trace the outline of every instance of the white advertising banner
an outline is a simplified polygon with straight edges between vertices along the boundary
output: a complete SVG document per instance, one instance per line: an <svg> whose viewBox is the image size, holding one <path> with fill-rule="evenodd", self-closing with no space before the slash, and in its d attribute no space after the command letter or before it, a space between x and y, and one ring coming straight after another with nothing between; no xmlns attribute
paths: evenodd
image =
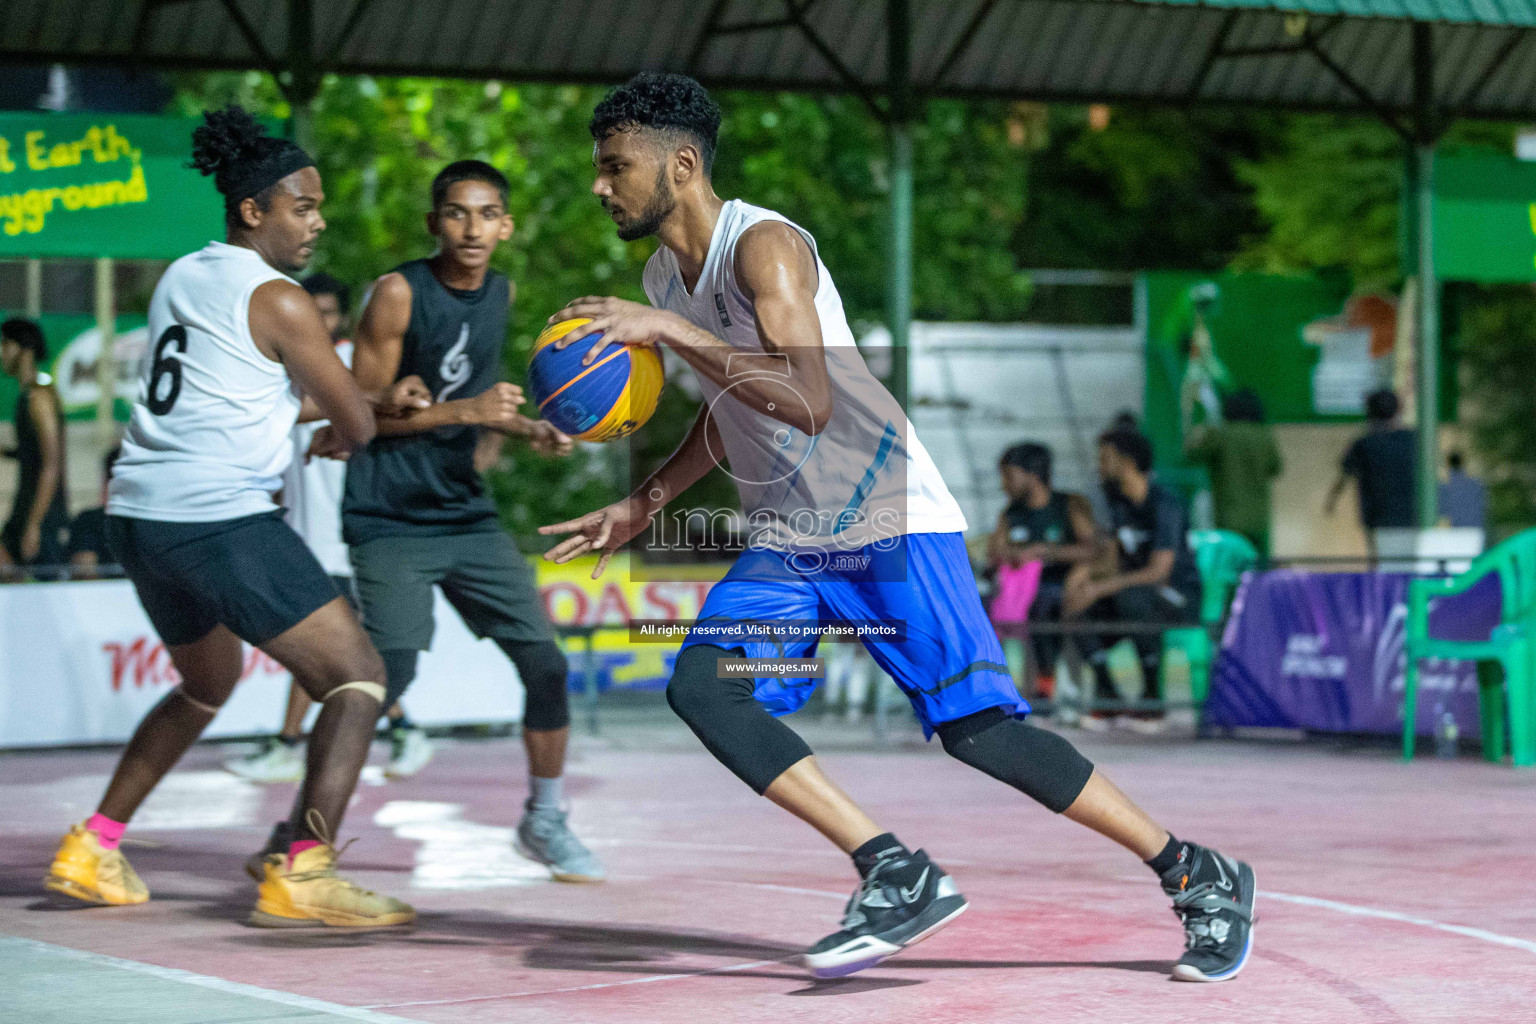
<svg viewBox="0 0 1536 1024"><path fill-rule="evenodd" d="M0 585L0 748L126 741L145 713L180 681L127 580ZM492 642L476 640L440 593L436 594L434 647L422 657L418 674L404 702L411 717L425 725L520 721L524 695L511 663ZM290 678L287 672L261 652L247 647L243 679L205 734L210 737L275 733L281 724Z"/></svg>

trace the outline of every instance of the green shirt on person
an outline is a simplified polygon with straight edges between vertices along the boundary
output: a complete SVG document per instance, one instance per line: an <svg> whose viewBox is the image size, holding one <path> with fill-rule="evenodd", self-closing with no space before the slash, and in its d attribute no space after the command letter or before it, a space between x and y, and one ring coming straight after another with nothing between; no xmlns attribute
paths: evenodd
<svg viewBox="0 0 1536 1024"><path fill-rule="evenodd" d="M1204 429L1187 451L1190 460L1207 466L1211 478L1214 516L1217 528L1238 532L1263 547L1270 527L1271 513L1271 482L1282 470L1282 460L1270 428L1262 423L1240 421L1227 423Z"/></svg>

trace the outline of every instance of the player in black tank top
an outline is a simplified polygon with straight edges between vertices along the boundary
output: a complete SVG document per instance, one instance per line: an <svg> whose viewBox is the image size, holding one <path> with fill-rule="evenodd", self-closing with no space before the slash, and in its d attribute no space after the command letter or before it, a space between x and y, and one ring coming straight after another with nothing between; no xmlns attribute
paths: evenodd
<svg viewBox="0 0 1536 1024"><path fill-rule="evenodd" d="M12 511L0 535L7 557L22 565L58 566L66 562L62 533L68 524L65 494L64 434L62 408L49 376L36 369L45 352L42 333L34 322L15 317L1 326L4 372L21 383L14 414L19 478Z"/></svg>
<svg viewBox="0 0 1536 1024"><path fill-rule="evenodd" d="M410 311L394 379L419 376L441 408L451 401L463 416L449 418L424 432L381 436L349 461L343 510L344 536L349 545L388 535L438 535L472 529L497 530L497 511L473 462L482 429L495 425L496 410L460 404L490 392L499 381L511 292L509 279L489 269L476 289L454 288L438 279L428 259L409 261L392 271L409 289Z"/></svg>
<svg viewBox="0 0 1536 1024"><path fill-rule="evenodd" d="M385 707L399 699L414 678L419 652L431 647L435 585L439 588L475 634L494 640L513 661L526 691L523 735L530 767L530 798L517 834L518 850L549 867L558 881L595 881L603 878L603 867L566 826L561 781L569 726L568 664L548 622L531 567L499 526L497 511L480 478L476 459L492 460L506 435L525 436L540 455L568 455L573 441L547 423L521 415L522 389L499 380L512 290L508 279L488 266L495 247L511 235L513 224L506 208L508 182L495 168L478 161L462 161L445 168L434 182L429 226L440 245L437 255L402 265L379 280L361 316L355 340L354 371L363 386L419 377L434 399L432 406L380 424L377 439L349 461L342 520L365 626L384 659L389 682Z"/></svg>

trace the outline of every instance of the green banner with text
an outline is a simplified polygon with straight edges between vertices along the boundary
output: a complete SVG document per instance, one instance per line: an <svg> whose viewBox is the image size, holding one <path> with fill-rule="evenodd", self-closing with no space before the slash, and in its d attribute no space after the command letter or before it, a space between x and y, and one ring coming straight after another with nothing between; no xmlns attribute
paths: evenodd
<svg viewBox="0 0 1536 1024"><path fill-rule="evenodd" d="M1499 282L1536 281L1536 163L1493 154L1438 157L1434 169L1434 221L1436 275L1446 281Z"/></svg>
<svg viewBox="0 0 1536 1024"><path fill-rule="evenodd" d="M30 113L0 113L0 258L58 257L172 259L201 247L211 238L223 238L222 203L210 180L187 166L195 119L134 115Z"/></svg>

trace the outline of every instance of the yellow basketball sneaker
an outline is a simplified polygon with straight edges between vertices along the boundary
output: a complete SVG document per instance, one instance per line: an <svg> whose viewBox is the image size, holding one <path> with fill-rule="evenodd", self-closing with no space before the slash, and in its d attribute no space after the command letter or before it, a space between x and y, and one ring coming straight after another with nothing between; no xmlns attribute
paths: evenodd
<svg viewBox="0 0 1536 1024"><path fill-rule="evenodd" d="M265 876L258 889L258 900L249 920L252 925L275 928L325 926L351 928L377 928L410 924L416 918L414 909L401 901L369 891L336 875L336 864L339 854L332 845L321 845L305 849L295 857L290 869L287 856L268 857L263 865Z"/></svg>
<svg viewBox="0 0 1536 1024"><path fill-rule="evenodd" d="M100 845L97 834L82 823L73 826L60 845L45 881L46 889L90 903L105 905L122 905L143 903L149 899L149 892L119 849L107 850Z"/></svg>

